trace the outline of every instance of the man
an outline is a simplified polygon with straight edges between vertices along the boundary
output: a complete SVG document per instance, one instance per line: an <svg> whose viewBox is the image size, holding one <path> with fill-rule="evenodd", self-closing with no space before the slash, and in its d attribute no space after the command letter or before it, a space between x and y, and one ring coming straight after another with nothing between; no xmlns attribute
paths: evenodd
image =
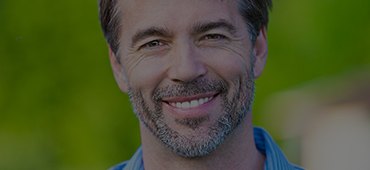
<svg viewBox="0 0 370 170"><path fill-rule="evenodd" d="M288 162L277 146L263 129L253 128L251 110L254 93L254 80L261 74L266 60L267 52L266 30L268 19L268 11L271 6L271 0L100 0L100 18L104 34L109 45L110 60L115 78L121 90L129 95L134 111L139 119L142 145L131 159L112 168L113 169L144 169L148 170L167 169L173 170L190 169L229 169L233 170L282 169L301 169Z"/></svg>

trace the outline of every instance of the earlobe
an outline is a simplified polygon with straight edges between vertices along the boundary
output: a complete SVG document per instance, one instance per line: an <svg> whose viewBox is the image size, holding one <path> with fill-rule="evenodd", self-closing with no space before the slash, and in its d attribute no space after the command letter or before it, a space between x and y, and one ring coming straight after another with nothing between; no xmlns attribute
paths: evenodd
<svg viewBox="0 0 370 170"><path fill-rule="evenodd" d="M121 62L120 62L118 57L116 57L116 55L109 46L109 57L112 69L116 82L123 93L124 92L128 92L128 86L124 72L124 69Z"/></svg>
<svg viewBox="0 0 370 170"><path fill-rule="evenodd" d="M262 28L261 28L260 32L256 40L254 47L254 53L255 61L253 70L254 72L254 77L257 78L261 75L265 65L267 57L268 52L266 28L264 27Z"/></svg>

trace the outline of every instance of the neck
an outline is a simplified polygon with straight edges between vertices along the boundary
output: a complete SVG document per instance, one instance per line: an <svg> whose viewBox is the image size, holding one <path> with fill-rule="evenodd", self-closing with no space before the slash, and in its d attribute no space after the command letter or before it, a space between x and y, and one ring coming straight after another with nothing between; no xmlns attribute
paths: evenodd
<svg viewBox="0 0 370 170"><path fill-rule="evenodd" d="M257 149L254 142L253 129L251 119L251 114L250 112L246 118L222 144L214 151L208 155L200 158L185 158L177 155L163 145L144 125L140 124L142 142L143 156L145 170L174 169L178 170L193 169L205 170L210 169L222 169L245 170L262 170L264 163L264 157Z"/></svg>

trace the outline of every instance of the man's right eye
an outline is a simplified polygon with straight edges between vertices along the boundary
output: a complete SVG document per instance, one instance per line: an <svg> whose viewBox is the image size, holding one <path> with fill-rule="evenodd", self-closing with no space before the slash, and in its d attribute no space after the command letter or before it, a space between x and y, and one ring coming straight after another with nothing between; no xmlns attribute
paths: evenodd
<svg viewBox="0 0 370 170"><path fill-rule="evenodd" d="M159 40L155 40L151 41L147 43L146 43L140 47L140 49L145 48L154 48L159 47L164 45L164 43Z"/></svg>

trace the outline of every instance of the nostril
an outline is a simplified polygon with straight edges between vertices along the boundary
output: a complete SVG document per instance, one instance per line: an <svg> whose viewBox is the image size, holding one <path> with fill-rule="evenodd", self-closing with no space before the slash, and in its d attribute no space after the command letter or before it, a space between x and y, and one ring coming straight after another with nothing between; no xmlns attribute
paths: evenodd
<svg viewBox="0 0 370 170"><path fill-rule="evenodd" d="M175 78L171 78L171 80L175 83L177 83L182 84L191 82L198 79L202 79L205 75L201 74L201 75L190 77Z"/></svg>
<svg viewBox="0 0 370 170"><path fill-rule="evenodd" d="M179 79L172 79L173 82L178 83L185 83L185 82Z"/></svg>
<svg viewBox="0 0 370 170"><path fill-rule="evenodd" d="M194 63L190 64L182 63L182 64L175 66L172 67L169 73L169 78L174 82L179 83L190 82L197 79L201 78L205 76L207 72L207 68L201 63Z"/></svg>

